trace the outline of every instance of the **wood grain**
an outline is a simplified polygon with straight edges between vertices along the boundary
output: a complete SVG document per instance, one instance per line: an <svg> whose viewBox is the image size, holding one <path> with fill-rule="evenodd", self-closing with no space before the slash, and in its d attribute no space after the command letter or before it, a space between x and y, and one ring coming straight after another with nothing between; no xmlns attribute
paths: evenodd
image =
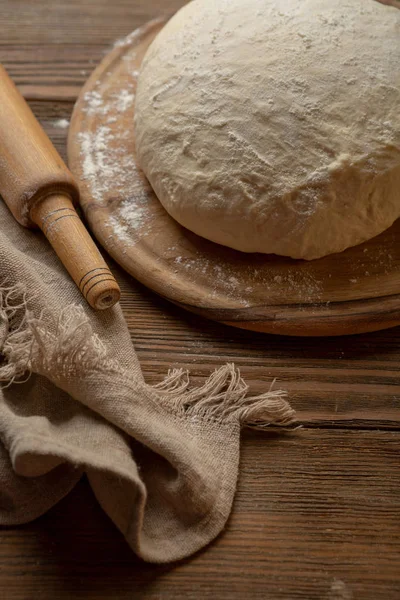
<svg viewBox="0 0 400 600"><path fill-rule="evenodd" d="M301 422L308 426L289 435L245 433L238 492L233 513L224 534L204 552L177 566L156 567L139 563L97 504L85 481L43 518L24 527L0 530L0 594L8 600L98 599L191 600L225 599L234 600L396 600L400 597L399 468L400 423L400 328L352 337L302 339L261 334L222 326L182 310L144 288L109 261L123 291L122 307L147 381L158 382L170 366L187 366L198 383L215 367L227 361L235 361L255 393L264 390L274 376L279 378L278 384L288 390ZM79 74L80 66L91 70L114 41L162 12L173 11L180 2L159 0L69 1L2 0L0 12L1 31L0 58L31 93L31 107L65 160L66 154L66 132L57 121L70 118L74 98L87 75Z"/></svg>
<svg viewBox="0 0 400 600"><path fill-rule="evenodd" d="M281 256L243 253L213 243L188 231L169 216L162 206L141 170L135 155L134 120L134 96L141 63L148 47L165 24L165 19L156 19L138 29L107 54L83 87L72 115L68 138L68 162L81 188L80 202L92 232L100 243L125 270L148 287L180 306L202 316L234 326L266 333L305 336L347 335L390 328L400 324L400 219L390 228L377 237L343 252L312 261L294 260ZM108 149L99 152L98 144L106 145ZM121 106L120 97L130 100ZM86 173L90 163L93 173Z"/></svg>
<svg viewBox="0 0 400 600"><path fill-rule="evenodd" d="M255 393L262 393L274 378L278 379L277 386L286 389L302 423L313 427L384 428L399 429L400 409L400 328L383 332L338 338L310 338L305 340L242 331L206 320L185 312L156 296L141 286L136 285L134 291L129 276L115 269L122 291L122 306L147 379L151 383L157 383L170 366L184 366L192 372L194 382L201 382L212 369L226 362L235 362Z"/></svg>
<svg viewBox="0 0 400 600"><path fill-rule="evenodd" d="M86 483L82 483L70 495L44 517L22 529L4 531L0 564L5 566L1 580L8 597L15 600L55 598L59 600L73 598L110 599L135 598L143 600L225 599L294 600L397 600L400 593L399 569L400 535L399 461L400 433L303 430L286 435L246 433L242 462L242 473L233 513L226 529L214 544L190 560L171 566L150 566L138 561L97 505Z"/></svg>
<svg viewBox="0 0 400 600"><path fill-rule="evenodd" d="M185 3L185 0L152 0L148 2L127 0L117 0L112 2L112 7L108 0L73 0L63 1L41 0L40 3L26 0L2 0L0 14L0 29L2 33L0 41L0 60L20 87L24 95L29 99L75 100L86 78L118 39L124 37L137 27L149 20L158 16L172 14Z"/></svg>

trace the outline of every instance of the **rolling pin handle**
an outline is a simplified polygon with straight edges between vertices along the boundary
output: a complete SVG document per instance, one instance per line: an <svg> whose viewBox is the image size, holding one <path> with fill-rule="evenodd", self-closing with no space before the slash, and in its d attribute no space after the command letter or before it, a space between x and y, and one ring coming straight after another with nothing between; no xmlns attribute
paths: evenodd
<svg viewBox="0 0 400 600"><path fill-rule="evenodd" d="M31 219L43 232L88 303L97 310L104 310L114 305L120 298L120 289L111 272L79 217L70 198L62 194L52 194L36 202L32 207L30 213Z"/></svg>

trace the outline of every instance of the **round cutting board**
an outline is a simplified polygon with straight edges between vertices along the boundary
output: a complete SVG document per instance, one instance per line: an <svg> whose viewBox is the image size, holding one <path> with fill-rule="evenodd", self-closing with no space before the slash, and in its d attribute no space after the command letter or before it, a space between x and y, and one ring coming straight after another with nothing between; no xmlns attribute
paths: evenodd
<svg viewBox="0 0 400 600"><path fill-rule="evenodd" d="M302 261L270 255L241 253L200 238L179 225L167 213L157 199L136 161L133 125L135 92L139 67L147 48L167 20L159 19L148 24L117 43L93 73L82 90L73 112L68 139L68 155L70 167L80 183L82 208L93 234L109 253L125 270L151 289L183 308L230 325L264 332L293 335L334 335L351 334L388 328L400 324L400 220L384 233L370 241L341 253L312 261Z"/></svg>

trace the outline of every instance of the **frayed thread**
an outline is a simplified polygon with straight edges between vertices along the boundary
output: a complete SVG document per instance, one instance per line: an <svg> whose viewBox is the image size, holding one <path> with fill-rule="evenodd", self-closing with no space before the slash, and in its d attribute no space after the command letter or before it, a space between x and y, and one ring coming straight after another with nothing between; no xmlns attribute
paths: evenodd
<svg viewBox="0 0 400 600"><path fill-rule="evenodd" d="M26 293L22 285L17 285L10 287L4 287L0 288L0 350L2 357L2 362L0 368L0 381L7 382L3 387L7 387L17 379L21 380L26 374L29 369L27 367L30 361L31 343L30 344L31 333L27 324L27 300Z"/></svg>
<svg viewBox="0 0 400 600"><path fill-rule="evenodd" d="M57 320L43 313L37 318L28 308L28 300L20 286L0 289L0 349L3 359L0 369L0 381L5 382L4 388L14 383L20 383L27 380L32 372L42 374L54 381L91 372L106 365L108 372L120 370L116 361L109 360L106 347L100 339L93 331L89 319L81 306L71 305L62 310Z"/></svg>
<svg viewBox="0 0 400 600"><path fill-rule="evenodd" d="M216 369L201 387L189 389L190 380L188 371L181 369L171 370L163 381L154 387L157 391L161 391L175 414L193 419L217 421L223 423L237 422L243 427L264 428L271 425L280 426L291 426L296 423L295 412L286 400L287 392L283 390L274 390L275 379L271 384L269 390L262 394L255 396L248 396L249 387L241 377L239 369L230 363Z"/></svg>

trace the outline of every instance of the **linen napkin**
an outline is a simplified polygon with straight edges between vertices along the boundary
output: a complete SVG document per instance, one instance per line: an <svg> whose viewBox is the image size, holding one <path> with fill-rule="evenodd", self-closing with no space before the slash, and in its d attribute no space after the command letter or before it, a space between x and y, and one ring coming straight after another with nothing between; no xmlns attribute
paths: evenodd
<svg viewBox="0 0 400 600"><path fill-rule="evenodd" d="M42 234L24 229L15 222L5 205L0 200L0 379L3 385L0 395L0 523L5 525L20 524L40 516L67 494L85 472L98 501L136 553L146 561L162 563L183 558L195 552L212 540L222 529L230 513L238 475L240 432L242 426L288 425L294 421L294 413L284 398L284 392L270 390L258 397L247 397L248 388L233 365L225 365L216 370L201 387L191 388L188 372L173 368L157 386L146 385L120 306L101 313L92 310L85 302Z"/></svg>

